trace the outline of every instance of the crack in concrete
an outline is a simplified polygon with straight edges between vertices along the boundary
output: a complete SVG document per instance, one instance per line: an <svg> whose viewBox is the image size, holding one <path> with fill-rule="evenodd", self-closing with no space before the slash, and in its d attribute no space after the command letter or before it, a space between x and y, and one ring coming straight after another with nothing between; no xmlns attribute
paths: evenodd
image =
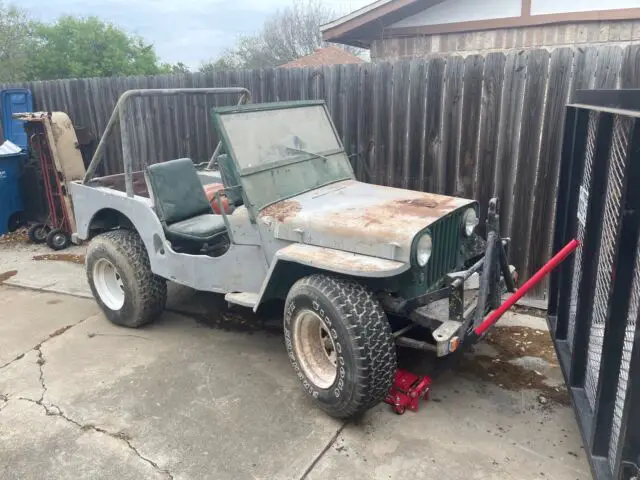
<svg viewBox="0 0 640 480"><path fill-rule="evenodd" d="M83 424L66 415L60 407L51 402L45 403L44 398L48 390L46 384L44 376L44 366L46 361L42 352L42 343L34 348L38 355L37 362L39 366L39 379L42 390L41 397L37 400L20 396L19 399L25 401L38 405L44 409L46 415L59 417L72 424L84 431L90 430L107 435L117 440L123 441L136 456L153 467L158 472L165 475L169 480L173 480L174 476L166 469L162 469L156 462L142 455L136 447L131 442L130 438L123 432L114 433L92 424ZM0 395L1 400L6 396ZM72 327L70 326L63 331Z"/></svg>
<svg viewBox="0 0 640 480"><path fill-rule="evenodd" d="M3 368L7 367L16 361L17 361L23 358L28 352L26 352L20 354L13 359L6 363L0 366L0 370L5 369ZM29 351L32 350L31 348Z"/></svg>
<svg viewBox="0 0 640 480"><path fill-rule="evenodd" d="M313 471L316 466L326 453L335 443L340 435L347 426L348 422L344 422L340 427L320 453L314 459L302 475L299 480L303 480L307 479L308 475Z"/></svg>
<svg viewBox="0 0 640 480"><path fill-rule="evenodd" d="M9 366L15 362L21 359L28 353L33 350L39 351L40 347L50 340L65 333L67 331L74 327L79 325L91 317L90 316L81 320L74 324L69 325L62 327L48 335L48 337L29 350L18 355L12 360L0 366L0 370L1 370Z"/></svg>
<svg viewBox="0 0 640 480"><path fill-rule="evenodd" d="M8 395L2 394L0 394L0 401L4 402L2 403L4 404L0 406L0 412L5 407L9 400L9 399Z"/></svg>

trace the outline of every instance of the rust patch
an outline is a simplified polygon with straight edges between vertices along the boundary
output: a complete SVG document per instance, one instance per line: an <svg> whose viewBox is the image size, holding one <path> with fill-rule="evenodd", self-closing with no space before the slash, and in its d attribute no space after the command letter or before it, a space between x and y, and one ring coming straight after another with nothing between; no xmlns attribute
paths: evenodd
<svg viewBox="0 0 640 480"><path fill-rule="evenodd" d="M37 255L31 258L36 261L62 261L77 264L84 265L85 261L85 256L77 254L63 254L58 253L54 254Z"/></svg>
<svg viewBox="0 0 640 480"><path fill-rule="evenodd" d="M397 201L398 204L401 205L415 206L427 208L435 208L439 205L437 202L431 199L427 198L418 198L420 199L404 200Z"/></svg>
<svg viewBox="0 0 640 480"><path fill-rule="evenodd" d="M260 214L260 217L274 217L278 223L284 223L289 218L293 218L300 212L302 208L299 202L294 200L286 200L272 205L263 210Z"/></svg>
<svg viewBox="0 0 640 480"><path fill-rule="evenodd" d="M328 231L338 235L351 236L355 230L367 229L366 234L368 238L383 239L387 242L394 241L410 240L416 232L426 227L460 207L459 201L454 198L441 197L433 198L428 194L424 194L424 196L408 200L394 200L371 206L363 209L349 208L334 212L330 212L317 219L325 225Z"/></svg>
<svg viewBox="0 0 640 480"><path fill-rule="evenodd" d="M16 270L12 270L6 272L0 273L0 283L2 283L7 280L11 278L17 274L19 272Z"/></svg>
<svg viewBox="0 0 640 480"><path fill-rule="evenodd" d="M364 257L351 253L337 250L301 245L290 247L295 254L293 255L296 260L314 265L330 265L337 266L346 271L370 272L387 271L396 267L395 262L389 260L373 257Z"/></svg>
<svg viewBox="0 0 640 480"><path fill-rule="evenodd" d="M425 193L422 197L414 199L403 200L399 200L384 204L380 208L385 210L389 215L396 216L430 217L437 219L448 214L460 206L456 198L449 198Z"/></svg>

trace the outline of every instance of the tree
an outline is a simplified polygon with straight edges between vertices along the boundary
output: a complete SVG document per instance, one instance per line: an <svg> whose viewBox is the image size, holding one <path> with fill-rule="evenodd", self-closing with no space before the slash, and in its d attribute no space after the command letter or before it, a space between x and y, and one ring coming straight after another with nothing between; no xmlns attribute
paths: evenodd
<svg viewBox="0 0 640 480"><path fill-rule="evenodd" d="M141 37L128 34L114 25L101 21L98 17L78 18L63 15L55 24L35 24L33 30L34 37L30 48L27 66L27 77L31 80L41 80L67 78L149 75L163 73L152 45L145 43Z"/></svg>
<svg viewBox="0 0 640 480"><path fill-rule="evenodd" d="M320 27L337 16L335 12L323 4L321 0L294 0L292 5L277 12L267 19L261 31L257 35L241 37L233 48L227 51L215 62L206 63L201 67L201 71L216 69L220 67L241 68L260 68L278 66L313 53L316 49L327 45L322 38ZM342 47L351 52L356 54L360 51L352 47Z"/></svg>
<svg viewBox="0 0 640 480"><path fill-rule="evenodd" d="M187 74L191 72L188 66L181 62L174 64L163 64L161 67L162 73L168 73L176 75L181 74Z"/></svg>
<svg viewBox="0 0 640 480"><path fill-rule="evenodd" d="M28 45L31 38L32 30L32 26L25 14L20 10L13 6L7 7L0 1L0 82L5 83L12 83L25 80L26 76L26 67L28 52Z"/></svg>

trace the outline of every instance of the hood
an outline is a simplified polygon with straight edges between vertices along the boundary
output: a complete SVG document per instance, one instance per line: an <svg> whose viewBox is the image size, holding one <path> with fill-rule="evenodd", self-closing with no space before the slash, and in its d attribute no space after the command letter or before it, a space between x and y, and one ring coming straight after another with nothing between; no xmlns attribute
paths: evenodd
<svg viewBox="0 0 640 480"><path fill-rule="evenodd" d="M381 186L347 180L323 187L274 204L264 209L259 215L259 221L266 225L277 239L319 246L406 262L410 261L411 247L414 236L441 218L456 210L476 203L471 200Z"/></svg>

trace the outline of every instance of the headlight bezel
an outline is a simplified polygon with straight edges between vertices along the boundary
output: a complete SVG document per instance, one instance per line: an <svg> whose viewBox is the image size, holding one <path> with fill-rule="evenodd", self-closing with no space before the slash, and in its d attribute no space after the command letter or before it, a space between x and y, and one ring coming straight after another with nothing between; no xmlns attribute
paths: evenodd
<svg viewBox="0 0 640 480"><path fill-rule="evenodd" d="M423 232L416 242L415 247L414 256L416 265L420 268L423 268L427 266L430 260L433 253L433 238L430 231L426 230L427 231ZM426 245L422 245L423 242L428 242L428 246ZM426 259L424 258L426 255Z"/></svg>
<svg viewBox="0 0 640 480"><path fill-rule="evenodd" d="M476 207L468 207L462 216L462 223L461 227L463 235L466 237L471 237L475 231L479 224L478 212Z"/></svg>

